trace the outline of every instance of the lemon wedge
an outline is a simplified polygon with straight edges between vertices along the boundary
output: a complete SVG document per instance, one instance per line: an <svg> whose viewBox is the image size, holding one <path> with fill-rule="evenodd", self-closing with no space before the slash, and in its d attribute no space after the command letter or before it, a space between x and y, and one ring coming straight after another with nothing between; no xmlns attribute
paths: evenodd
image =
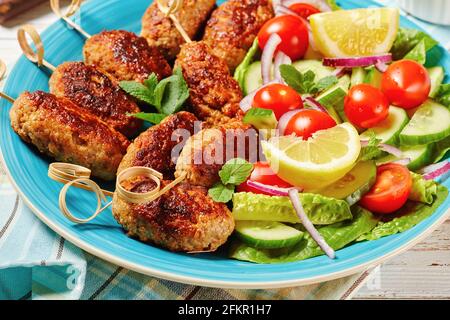
<svg viewBox="0 0 450 320"><path fill-rule="evenodd" d="M395 8L371 8L367 9L343 10L311 15L310 19L313 36L318 50L327 57L331 58L372 56L382 54L389 52L396 38L399 25L399 10Z"/></svg>
<svg viewBox="0 0 450 320"><path fill-rule="evenodd" d="M262 145L263 151L272 169L284 180L295 186L304 188L307 191L314 191L325 187L337 181L346 175L354 166L360 154L361 148L360 138L356 129L350 123L344 123L330 129L316 132L311 138L307 140L294 136L281 136L275 137L267 141L261 141Z"/></svg>

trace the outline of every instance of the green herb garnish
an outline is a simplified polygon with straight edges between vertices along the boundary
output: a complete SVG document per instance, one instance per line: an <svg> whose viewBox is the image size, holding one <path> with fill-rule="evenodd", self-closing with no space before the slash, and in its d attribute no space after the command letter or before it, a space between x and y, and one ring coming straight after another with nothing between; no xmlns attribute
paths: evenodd
<svg viewBox="0 0 450 320"><path fill-rule="evenodd" d="M304 73L302 73L295 68L294 66L290 65L281 65L280 68L281 75L286 83L300 94L317 94L326 90L338 83L338 78L334 76L328 76L316 81L316 74L310 70Z"/></svg>
<svg viewBox="0 0 450 320"><path fill-rule="evenodd" d="M220 202L225 203L231 201L236 186L241 184L245 182L250 175L253 169L253 165L245 160L240 158L235 158L227 161L219 172L219 176L222 182L219 182L209 189L208 193L211 198L216 202Z"/></svg>

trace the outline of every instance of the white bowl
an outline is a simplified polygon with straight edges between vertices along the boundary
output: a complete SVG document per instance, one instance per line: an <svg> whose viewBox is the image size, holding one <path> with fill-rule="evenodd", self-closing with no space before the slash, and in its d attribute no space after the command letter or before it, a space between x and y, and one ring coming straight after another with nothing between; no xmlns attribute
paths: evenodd
<svg viewBox="0 0 450 320"><path fill-rule="evenodd" d="M434 23L444 25L450 25L450 0L397 0L400 6L406 11L416 17L423 20Z"/></svg>

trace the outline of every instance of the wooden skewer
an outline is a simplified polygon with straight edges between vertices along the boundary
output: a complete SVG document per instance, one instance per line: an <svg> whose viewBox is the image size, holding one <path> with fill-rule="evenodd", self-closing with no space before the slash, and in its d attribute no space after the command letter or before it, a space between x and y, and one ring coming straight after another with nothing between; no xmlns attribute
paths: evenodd
<svg viewBox="0 0 450 320"><path fill-rule="evenodd" d="M175 14L181 10L183 6L183 0L156 0L159 9L165 16L170 18L181 35L186 43L191 43L192 41L187 33L179 21Z"/></svg>
<svg viewBox="0 0 450 320"><path fill-rule="evenodd" d="M28 59L34 63L36 63L39 67L43 65L49 69L54 72L57 68L44 59L44 53L45 53L43 44L40 36L36 29L31 25L24 25L19 28L17 33L18 41L22 50L24 54ZM28 34L33 42L35 46L36 50L33 49L29 44L26 35Z"/></svg>
<svg viewBox="0 0 450 320"><path fill-rule="evenodd" d="M60 209L66 218L75 223L83 224L91 221L106 209L112 205L112 201L102 207L102 202L106 201L106 196L112 197L114 193L100 188L97 183L90 179L91 171L87 168L81 166L65 163L53 163L49 165L48 176L54 180L65 184L60 193L59 198L59 203ZM160 197L181 182L186 178L186 174L181 176L162 189L161 188L161 182L163 178L162 174L155 170L147 167L132 167L123 171L118 175L116 183L116 189L117 195L127 202L135 204L139 204L153 201ZM73 215L68 208L66 200L66 195L71 186L94 192L97 197L97 207L94 213L87 218L83 219L78 218ZM156 183L156 187L149 191L144 193L138 193L127 190L121 185L123 181L138 176L144 176L149 178Z"/></svg>
<svg viewBox="0 0 450 320"><path fill-rule="evenodd" d="M6 65L0 58L0 81L2 80L6 73L7 67L6 69ZM14 99L8 95L2 92L0 92L0 97L3 98L11 103L14 103L15 99Z"/></svg>
<svg viewBox="0 0 450 320"><path fill-rule="evenodd" d="M92 36L91 35L85 31L82 27L69 18L70 17L76 13L80 8L81 4L81 0L72 0L67 12L64 14L61 12L59 0L50 0L50 4L51 8L56 15L61 19L63 20L74 29L77 31L87 39L88 39Z"/></svg>

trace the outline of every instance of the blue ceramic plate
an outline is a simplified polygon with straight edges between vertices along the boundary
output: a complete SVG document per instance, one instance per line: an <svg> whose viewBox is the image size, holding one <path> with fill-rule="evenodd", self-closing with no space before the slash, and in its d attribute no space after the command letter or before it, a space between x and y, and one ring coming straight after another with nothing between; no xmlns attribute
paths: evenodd
<svg viewBox="0 0 450 320"><path fill-rule="evenodd" d="M408 248L422 239L446 219L450 199L431 217L409 231L375 241L355 244L337 252L337 259L332 261L323 256L299 262L277 265L259 265L232 260L220 255L208 254L195 255L177 254L133 240L127 237L113 218L110 211L103 214L92 224L84 225L74 225L64 218L58 209L58 195L62 185L47 178L47 170L50 160L40 155L30 146L22 142L11 128L8 113L10 106L5 100L0 105L0 146L9 175L26 202L41 220L56 232L84 250L113 263L145 274L180 282L206 286L240 288L274 288L308 284L333 279L352 274L370 266L374 266ZM113 0L109 1L91 0L82 7L82 25L89 33L94 34L104 29L124 29L139 33L141 17L150 1L135 0L129 1ZM42 34L46 50L46 59L54 65L70 60L82 60L83 38L74 31L67 28L65 24L57 22ZM48 75L22 56L11 72L4 91L15 98L24 90L48 90ZM69 203L76 203L76 212L91 212L96 202L94 197L87 192L74 190L69 193ZM343 1L345 8L365 7L376 4L368 1ZM442 54L440 64L450 71L450 56L441 48ZM411 28L418 28L415 24L402 17L402 25ZM70 202L70 197L76 197L75 202Z"/></svg>

